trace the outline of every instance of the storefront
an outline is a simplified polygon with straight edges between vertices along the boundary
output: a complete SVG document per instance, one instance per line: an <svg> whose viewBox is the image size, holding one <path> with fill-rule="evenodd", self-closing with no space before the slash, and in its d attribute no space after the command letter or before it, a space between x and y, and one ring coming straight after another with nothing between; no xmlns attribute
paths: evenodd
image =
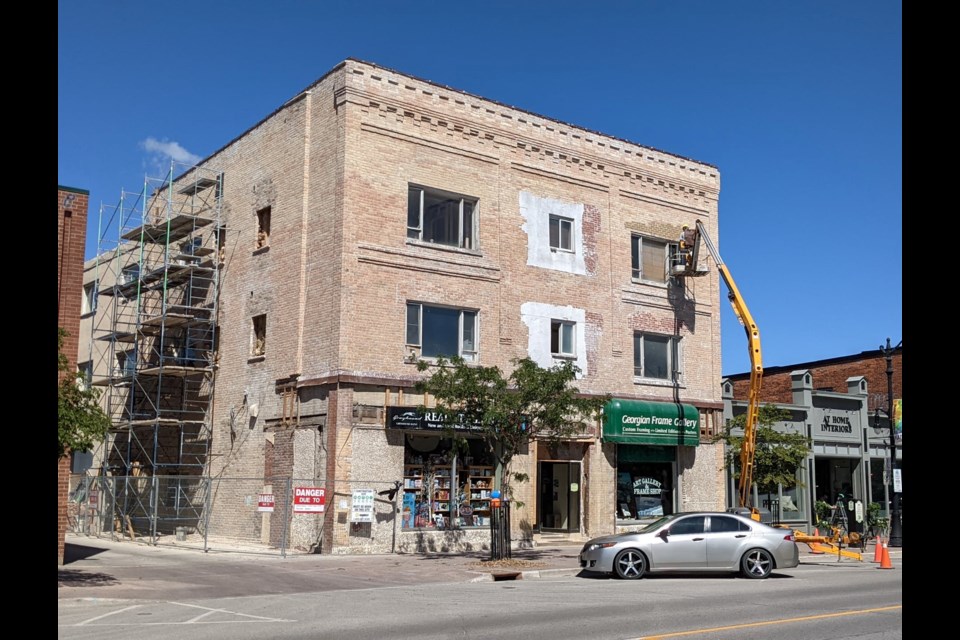
<svg viewBox="0 0 960 640"><path fill-rule="evenodd" d="M490 501L494 483L495 465L483 442L469 426L463 425L456 430L462 438L449 438L443 415L430 412L422 412L406 407L387 407L387 428L404 430L403 479L403 494L400 503L401 531L445 530L481 528L490 526Z"/></svg>
<svg viewBox="0 0 960 640"><path fill-rule="evenodd" d="M638 521L672 513L678 510L680 500L678 463L680 459L680 447L697 447L700 443L700 414L695 406L679 403L664 403L614 399L604 407L603 442L616 444L616 489L614 509L617 526L627 526Z"/></svg>
<svg viewBox="0 0 960 640"><path fill-rule="evenodd" d="M878 428L868 409L868 391L865 377L860 376L847 378L847 393L815 390L812 373L807 369L790 373L793 403L777 403L778 407L791 413L790 419L771 425L777 431L805 434L809 439L810 449L807 461L797 469L795 481L792 486L780 485L766 492L754 489L756 504L769 511L776 521L812 529L828 511L827 507L837 504L840 498L862 502L866 509L872 501L881 504L881 511L886 511L889 478L884 471L889 465L889 428ZM723 380L725 419L730 420L747 410L746 401L733 400L733 386L729 380ZM728 491L731 504L736 495L734 473L727 469ZM899 447L897 453L902 465L902 452ZM824 513L816 513L819 502Z"/></svg>

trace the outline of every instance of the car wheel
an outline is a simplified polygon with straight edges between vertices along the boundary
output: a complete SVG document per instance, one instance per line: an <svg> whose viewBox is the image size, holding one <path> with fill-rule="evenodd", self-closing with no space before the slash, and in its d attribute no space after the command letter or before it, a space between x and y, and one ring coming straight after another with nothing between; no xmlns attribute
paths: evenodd
<svg viewBox="0 0 960 640"><path fill-rule="evenodd" d="M771 574L774 564L772 556L769 552L763 549L751 549L741 558L741 573L745 578L756 579L765 579Z"/></svg>
<svg viewBox="0 0 960 640"><path fill-rule="evenodd" d="M643 554L639 551L631 549L626 549L617 554L614 561L614 569L616 576L622 579L632 580L641 578L644 574L646 570L646 559Z"/></svg>

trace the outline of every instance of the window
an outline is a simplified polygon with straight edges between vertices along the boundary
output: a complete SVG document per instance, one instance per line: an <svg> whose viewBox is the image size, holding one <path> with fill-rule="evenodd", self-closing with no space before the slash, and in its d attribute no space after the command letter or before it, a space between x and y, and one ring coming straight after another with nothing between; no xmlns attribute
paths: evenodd
<svg viewBox="0 0 960 640"><path fill-rule="evenodd" d="M714 533L729 532L734 532L749 531L750 527L746 524L732 517L720 516L711 516L710 523L710 532Z"/></svg>
<svg viewBox="0 0 960 640"><path fill-rule="evenodd" d="M677 252L677 244L635 235L631 237L632 267L632 279L663 283L667 283L668 273L668 258Z"/></svg>
<svg viewBox="0 0 960 640"><path fill-rule="evenodd" d="M252 318L251 356L255 357L265 355L266 323L266 315L259 315Z"/></svg>
<svg viewBox="0 0 960 640"><path fill-rule="evenodd" d="M665 380L674 380L674 374L679 374L678 362L679 358L679 339L674 337L643 333L634 333L634 376L645 378Z"/></svg>
<svg viewBox="0 0 960 640"><path fill-rule="evenodd" d="M139 264L133 264L123 268L121 273L120 280L120 284L128 284L134 282L139 278L140 272L140 268Z"/></svg>
<svg viewBox="0 0 960 640"><path fill-rule="evenodd" d="M218 259L220 263L224 263L226 258L227 229L224 225L217 228L216 235L216 239L218 251Z"/></svg>
<svg viewBox="0 0 960 640"><path fill-rule="evenodd" d="M416 240L467 249L476 248L475 223L476 200L427 188L410 186L408 190L408 210L407 237Z"/></svg>
<svg viewBox="0 0 960 640"><path fill-rule="evenodd" d="M271 207L267 207L257 211L257 220L258 226L255 249L260 249L268 246L269 240L271 221Z"/></svg>
<svg viewBox="0 0 960 640"><path fill-rule="evenodd" d="M676 473L674 469L675 463L675 447L664 447L648 445L629 445L619 444L618 449L616 502L616 515L619 520L635 520L673 514L675 505L674 488Z"/></svg>
<svg viewBox="0 0 960 640"><path fill-rule="evenodd" d="M438 307L417 303L407 303L406 342L408 346L419 347L421 357L450 357L458 355L469 361L475 360L477 356L477 312L447 307Z"/></svg>
<svg viewBox="0 0 960 640"><path fill-rule="evenodd" d="M136 370L136 362L137 358L135 349L128 351L120 351L116 353L117 364L117 368L115 373L117 377L129 377L133 376Z"/></svg>
<svg viewBox="0 0 960 640"><path fill-rule="evenodd" d="M670 535L679 535L702 534L705 530L705 516L696 516L680 519L670 526L669 531Z"/></svg>
<svg viewBox="0 0 960 640"><path fill-rule="evenodd" d="M82 391L89 388L91 383L93 372L93 366L92 361L79 362L77 366L80 376L78 384Z"/></svg>
<svg viewBox="0 0 960 640"><path fill-rule="evenodd" d="M571 357L575 356L575 329L576 323L572 322L556 320L551 320L551 353L555 356L560 356Z"/></svg>
<svg viewBox="0 0 960 640"><path fill-rule="evenodd" d="M453 439L421 434L410 434L405 439L403 493L399 498L401 515L401 528L405 530L424 529L442 530L490 526L490 503L493 486L494 463L482 440L475 438L466 438L456 447Z"/></svg>
<svg viewBox="0 0 960 640"><path fill-rule="evenodd" d="M96 310L96 294L97 282L95 281L84 285L83 290L82 307L81 314L84 315L92 313Z"/></svg>
<svg viewBox="0 0 960 640"><path fill-rule="evenodd" d="M573 251L573 246L572 241L574 220L554 215L550 215L549 220L549 243L552 251Z"/></svg>

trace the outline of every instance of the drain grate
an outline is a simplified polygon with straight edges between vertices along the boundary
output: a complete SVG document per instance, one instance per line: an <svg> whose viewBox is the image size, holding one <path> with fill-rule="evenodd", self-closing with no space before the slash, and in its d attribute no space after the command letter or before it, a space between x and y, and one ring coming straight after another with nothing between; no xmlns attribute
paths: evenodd
<svg viewBox="0 0 960 640"><path fill-rule="evenodd" d="M506 581L522 579L522 572L499 572L492 574L494 581Z"/></svg>

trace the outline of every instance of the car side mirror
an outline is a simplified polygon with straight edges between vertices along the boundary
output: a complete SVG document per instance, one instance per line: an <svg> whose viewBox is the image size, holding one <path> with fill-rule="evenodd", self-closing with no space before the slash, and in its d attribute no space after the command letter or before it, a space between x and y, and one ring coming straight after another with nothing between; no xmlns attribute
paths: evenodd
<svg viewBox="0 0 960 640"><path fill-rule="evenodd" d="M669 530L667 529L663 529L656 535L661 538L665 540L667 540L667 539L669 535Z"/></svg>

